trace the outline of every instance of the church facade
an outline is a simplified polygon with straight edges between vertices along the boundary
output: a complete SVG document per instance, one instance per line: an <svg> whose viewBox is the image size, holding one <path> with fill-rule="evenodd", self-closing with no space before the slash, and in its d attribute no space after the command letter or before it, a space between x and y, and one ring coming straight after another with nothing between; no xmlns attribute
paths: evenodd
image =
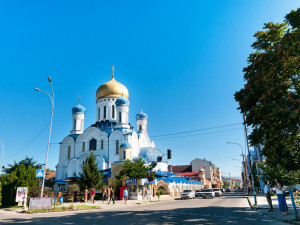
<svg viewBox="0 0 300 225"><path fill-rule="evenodd" d="M130 105L129 98L129 93L126 87L122 84L116 81L114 77L114 69L112 66L113 72L111 80L101 85L96 92L96 103L97 107L96 116L96 122L84 130L84 122L86 109L80 104L72 108L72 129L69 135L65 137L60 144L59 159L57 166L56 180L62 180L79 176L82 167L86 162L86 157L92 150L97 158L98 165L101 170L105 170L110 169L111 179L121 171L124 160L130 160L134 161L141 157L144 161L148 165L156 161L157 165L153 170L160 171L167 171L168 167L166 158L160 150L156 149L155 144L148 136L147 129L148 116L141 110L136 116L136 130L130 123L128 118ZM163 156L163 161L157 162L157 156Z"/></svg>

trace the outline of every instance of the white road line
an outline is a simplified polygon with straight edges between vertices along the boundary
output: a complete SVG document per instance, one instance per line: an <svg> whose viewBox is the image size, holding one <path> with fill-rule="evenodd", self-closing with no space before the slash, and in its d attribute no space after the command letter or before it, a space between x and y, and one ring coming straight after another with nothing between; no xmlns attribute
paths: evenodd
<svg viewBox="0 0 300 225"><path fill-rule="evenodd" d="M255 220L257 219L249 218L245 218L243 219L250 220Z"/></svg>
<svg viewBox="0 0 300 225"><path fill-rule="evenodd" d="M263 220L261 221L268 222L273 222L275 221L269 220Z"/></svg>

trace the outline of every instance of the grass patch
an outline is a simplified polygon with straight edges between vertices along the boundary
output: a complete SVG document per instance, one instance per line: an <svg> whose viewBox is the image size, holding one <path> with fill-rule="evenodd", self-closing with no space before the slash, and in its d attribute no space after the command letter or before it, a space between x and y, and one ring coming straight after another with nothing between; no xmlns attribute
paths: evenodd
<svg viewBox="0 0 300 225"><path fill-rule="evenodd" d="M97 209L101 209L101 207L97 206L81 205L77 205L73 207L71 206L65 207L65 206L53 208L51 209L37 209L29 210L25 213L31 214L34 213L41 213L52 212L69 211L80 210Z"/></svg>
<svg viewBox="0 0 300 225"><path fill-rule="evenodd" d="M148 201L152 203L155 202L159 202L161 200L157 200L155 201Z"/></svg>

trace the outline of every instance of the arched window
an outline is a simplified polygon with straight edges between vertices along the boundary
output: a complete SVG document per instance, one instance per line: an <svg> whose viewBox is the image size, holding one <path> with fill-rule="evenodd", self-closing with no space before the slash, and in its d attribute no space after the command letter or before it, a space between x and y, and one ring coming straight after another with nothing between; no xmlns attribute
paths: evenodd
<svg viewBox="0 0 300 225"><path fill-rule="evenodd" d="M142 125L139 125L139 130L142 130Z"/></svg>
<svg viewBox="0 0 300 225"><path fill-rule="evenodd" d="M119 154L119 142L120 141L116 140L116 154Z"/></svg>
<svg viewBox="0 0 300 225"><path fill-rule="evenodd" d="M98 108L98 119L100 122L100 108Z"/></svg>
<svg viewBox="0 0 300 225"><path fill-rule="evenodd" d="M101 140L101 149L103 149L103 140Z"/></svg>
<svg viewBox="0 0 300 225"><path fill-rule="evenodd" d="M115 107L116 106L112 105L112 118L115 118Z"/></svg>
<svg viewBox="0 0 300 225"><path fill-rule="evenodd" d="M119 123L123 122L122 121L122 114L123 113L119 112Z"/></svg>
<svg viewBox="0 0 300 225"><path fill-rule="evenodd" d="M123 154L123 159L126 159L126 151L124 149Z"/></svg>
<svg viewBox="0 0 300 225"><path fill-rule="evenodd" d="M76 130L76 121L77 120L73 119L73 130Z"/></svg>
<svg viewBox="0 0 300 225"><path fill-rule="evenodd" d="M70 159L71 150L71 146L68 146L68 159Z"/></svg>
<svg viewBox="0 0 300 225"><path fill-rule="evenodd" d="M103 111L104 115L103 113L104 117L103 115L104 119L106 119L106 106L104 106L104 113Z"/></svg>
<svg viewBox="0 0 300 225"><path fill-rule="evenodd" d="M85 152L85 142L83 142L82 145L82 152Z"/></svg>
<svg viewBox="0 0 300 225"><path fill-rule="evenodd" d="M91 139L89 145L89 149L90 151L95 150L96 150L96 146L97 142L96 139Z"/></svg>

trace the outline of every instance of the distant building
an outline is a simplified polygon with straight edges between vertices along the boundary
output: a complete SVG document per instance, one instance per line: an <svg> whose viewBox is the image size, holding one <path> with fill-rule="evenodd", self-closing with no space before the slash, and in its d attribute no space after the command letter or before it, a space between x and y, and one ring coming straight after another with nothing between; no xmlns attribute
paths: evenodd
<svg viewBox="0 0 300 225"><path fill-rule="evenodd" d="M202 182L206 188L220 188L222 183L221 172L219 168L215 167L215 165L210 162L203 159L195 158L197 159L192 160L190 164L191 165L181 165L175 166L169 165L169 171L173 173L181 175L185 177L190 177L198 180Z"/></svg>

